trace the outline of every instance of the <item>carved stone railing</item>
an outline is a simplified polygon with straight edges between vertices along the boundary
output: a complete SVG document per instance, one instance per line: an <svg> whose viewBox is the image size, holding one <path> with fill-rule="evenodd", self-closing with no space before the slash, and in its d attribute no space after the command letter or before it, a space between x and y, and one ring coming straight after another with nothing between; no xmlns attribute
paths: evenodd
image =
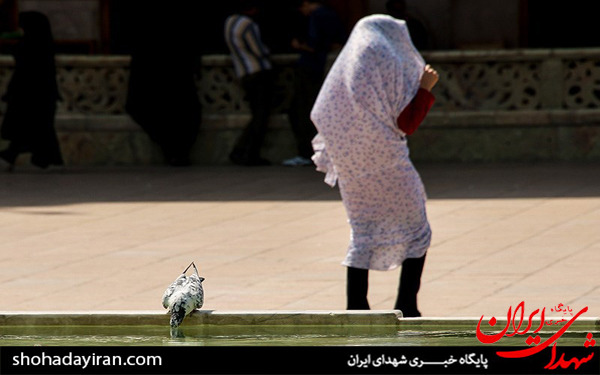
<svg viewBox="0 0 600 375"><path fill-rule="evenodd" d="M426 52L423 57L440 72L440 80L434 91L436 103L421 129L425 132L465 127L490 128L501 126L558 126L578 124L595 127L600 127L600 48L596 49L453 51ZM62 97L57 114L57 130L111 131L120 130L139 131L139 127L128 117L124 110L129 72L129 56L62 56L57 56L57 76ZM234 73L230 58L223 55L203 56L197 70L197 85L204 118L201 128L213 131L240 129L248 118L248 107ZM274 127L284 128L288 125L285 114L292 93L291 86L296 55L276 55L274 59L277 75L274 115ZM12 74L13 64L12 56L0 56L0 93L4 92ZM587 129L589 139L595 140L600 136L595 129L591 135ZM0 118L4 113L5 103L0 101ZM593 154L600 156L597 146L587 144L594 149Z"/></svg>
<svg viewBox="0 0 600 375"><path fill-rule="evenodd" d="M552 109L600 109L600 49L459 51L433 52L424 53L424 58L440 72L440 80L435 92L437 98L434 110L459 111L499 110L506 111ZM73 56L63 55L57 57L59 87L64 100L59 107L61 113L93 114L123 114L128 80L130 58L126 56ZM197 82L198 90L204 111L209 114L231 114L247 112L247 106L239 87L236 82L229 57L222 55L203 56ZM290 85L293 75L292 66L296 59L296 55L278 55L274 57L278 73L275 112L283 112L289 103ZM12 57L0 54L0 91L4 91L12 73L13 63Z"/></svg>
<svg viewBox="0 0 600 375"><path fill-rule="evenodd" d="M130 56L63 56L57 56L57 79L62 99L58 106L58 115L71 114L94 116L99 115L112 115L125 114L125 105L129 73ZM238 83L235 78L229 57L222 55L204 56L197 70L196 81L199 96L204 113L216 115L232 115L249 112L248 107ZM289 103L290 86L293 76L292 63L296 56L274 56L278 71L274 107L274 112L283 112ZM4 92L12 75L14 64L12 57L0 54L0 92ZM0 117L3 113L5 105L0 105ZM156 74L168 74L168 72L159 72Z"/></svg>
<svg viewBox="0 0 600 375"><path fill-rule="evenodd" d="M436 108L447 110L503 110L507 111L553 109L600 109L600 49L566 49L558 50L463 51L426 54L428 62L435 65L441 75L439 84L436 89L437 99Z"/></svg>

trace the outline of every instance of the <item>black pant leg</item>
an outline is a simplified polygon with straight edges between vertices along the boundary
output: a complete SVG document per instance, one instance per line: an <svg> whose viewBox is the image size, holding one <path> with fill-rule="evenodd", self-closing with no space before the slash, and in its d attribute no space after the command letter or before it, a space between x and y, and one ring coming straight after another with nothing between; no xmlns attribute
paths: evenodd
<svg viewBox="0 0 600 375"><path fill-rule="evenodd" d="M420 317L421 314L417 307L417 295L420 289L421 282L421 278L423 271L426 254L419 258L409 258L404 261L402 265L398 295L394 308L402 311L404 317Z"/></svg>
<svg viewBox="0 0 600 375"><path fill-rule="evenodd" d="M311 141L317 133L316 128L310 118L310 114L323 82L323 77L319 74L303 68L298 68L295 70L294 83L294 91L290 105L289 114L289 119L296 141L299 155L306 158L310 158L313 154L312 144Z"/></svg>
<svg viewBox="0 0 600 375"><path fill-rule="evenodd" d="M251 119L244 129L243 133L236 142L233 152L236 156L250 160L257 160L260 156L260 152L267 130L269 118L271 113L274 79L272 71L263 71L243 77L242 83L251 111Z"/></svg>
<svg viewBox="0 0 600 375"><path fill-rule="evenodd" d="M347 267L347 310L369 310L370 308L367 297L368 289L368 269L362 269L351 267Z"/></svg>

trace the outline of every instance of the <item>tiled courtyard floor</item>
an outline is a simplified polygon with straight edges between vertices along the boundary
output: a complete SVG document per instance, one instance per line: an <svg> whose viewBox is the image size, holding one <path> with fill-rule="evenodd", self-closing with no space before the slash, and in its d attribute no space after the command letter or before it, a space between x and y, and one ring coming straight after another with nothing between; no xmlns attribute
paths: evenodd
<svg viewBox="0 0 600 375"><path fill-rule="evenodd" d="M26 169L0 175L0 311L92 310L162 310L161 297L165 288L193 260L205 278L206 310L337 310L345 308L345 269L341 264L350 235L339 193L322 182L323 176L312 168L204 166L180 168L156 167L70 168L59 174ZM600 164L543 163L539 164L417 164L429 194L428 211L435 237L427 259L419 305L424 316L441 317L506 316L507 308L525 300L526 311L563 304L577 311L588 305L588 316L600 316ZM370 300L373 309L392 309L400 270L371 273Z"/></svg>

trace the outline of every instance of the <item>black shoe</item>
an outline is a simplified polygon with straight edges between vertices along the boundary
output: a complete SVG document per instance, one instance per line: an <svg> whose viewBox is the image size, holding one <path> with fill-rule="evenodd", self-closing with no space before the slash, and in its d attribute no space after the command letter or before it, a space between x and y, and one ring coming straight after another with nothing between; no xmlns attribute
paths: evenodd
<svg viewBox="0 0 600 375"><path fill-rule="evenodd" d="M267 166L271 165L271 162L265 159L261 158L257 158L255 159L250 159L247 165L250 166Z"/></svg>
<svg viewBox="0 0 600 375"><path fill-rule="evenodd" d="M167 159L167 163L169 166L178 167L184 167L191 166L192 164L190 159L186 157L170 157Z"/></svg>
<svg viewBox="0 0 600 375"><path fill-rule="evenodd" d="M267 166L271 165L271 162L265 159L259 157L255 158L250 158L242 156L237 155L238 154L233 154L230 154L229 158L234 164L244 166Z"/></svg>
<svg viewBox="0 0 600 375"><path fill-rule="evenodd" d="M7 164L6 167L7 171L11 172L14 171L16 156L8 150L2 150L4 151L0 151L0 159L5 162L2 164Z"/></svg>
<svg viewBox="0 0 600 375"><path fill-rule="evenodd" d="M50 165L48 162L44 161L45 162L36 161L32 159L31 162L31 164L41 169L47 169Z"/></svg>
<svg viewBox="0 0 600 375"><path fill-rule="evenodd" d="M422 316L419 310L413 307L408 307L404 308L401 306L395 308L396 310L400 310L402 313L402 317L408 318L415 317L420 317Z"/></svg>

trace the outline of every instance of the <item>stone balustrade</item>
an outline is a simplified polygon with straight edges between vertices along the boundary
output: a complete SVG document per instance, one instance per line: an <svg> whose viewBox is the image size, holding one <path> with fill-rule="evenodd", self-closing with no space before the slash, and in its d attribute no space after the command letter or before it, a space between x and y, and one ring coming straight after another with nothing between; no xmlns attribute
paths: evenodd
<svg viewBox="0 0 600 375"><path fill-rule="evenodd" d="M434 91L436 102L425 122L410 140L413 159L439 161L538 160L600 160L600 48L594 49L455 51L426 52L423 57L440 72L440 80ZM57 76L62 97L57 114L56 125L65 158L69 164L134 164L157 163L161 161L160 153L124 110L129 70L129 56L81 56L57 55ZM229 149L249 117L249 110L233 71L229 56L209 55L202 58L197 70L197 87L204 114L200 134L192 156L196 163L210 164L226 162ZM285 112L290 100L295 55L275 55L274 60L277 72L276 95L271 127L265 145L265 156L274 160L295 155L295 147ZM4 92L12 74L13 60L11 56L0 56L0 92ZM0 101L0 117L5 109L5 103Z"/></svg>

